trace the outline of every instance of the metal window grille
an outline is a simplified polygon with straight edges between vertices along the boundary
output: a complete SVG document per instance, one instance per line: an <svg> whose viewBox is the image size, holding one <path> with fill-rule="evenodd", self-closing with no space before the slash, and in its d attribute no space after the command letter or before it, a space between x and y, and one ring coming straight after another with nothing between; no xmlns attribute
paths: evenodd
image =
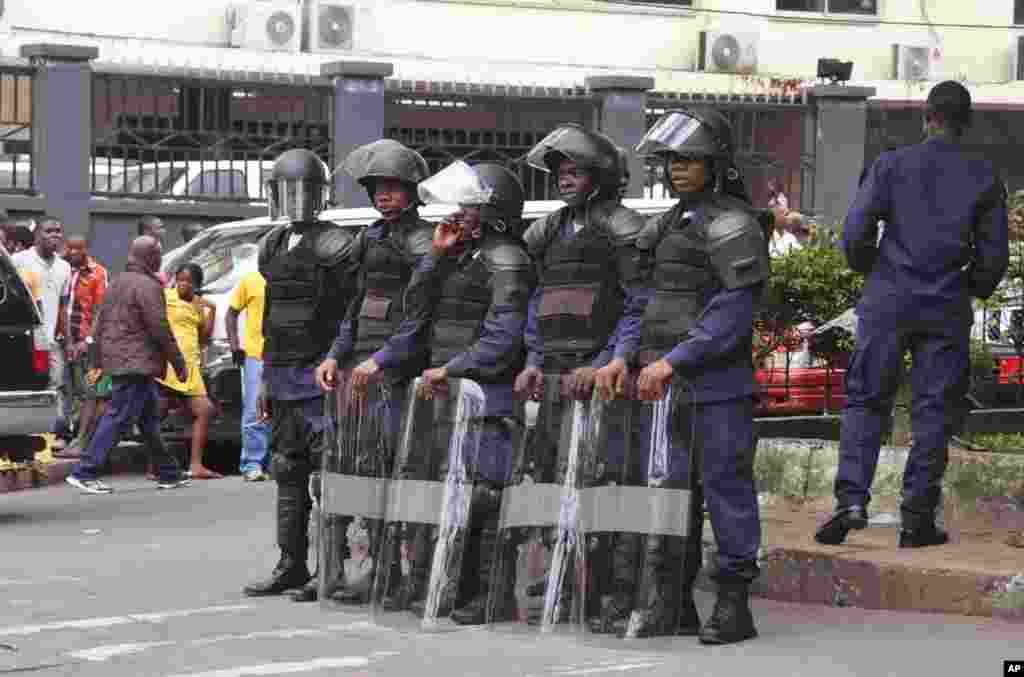
<svg viewBox="0 0 1024 677"><path fill-rule="evenodd" d="M277 155L291 148L309 148L333 168L331 136L334 95L330 87L278 85L254 85L165 77L98 73L94 76L93 109L94 133L91 184L93 194L115 197L150 197L160 199L258 202L266 199L265 181Z"/></svg>
<svg viewBox="0 0 1024 677"><path fill-rule="evenodd" d="M5 66L0 69L0 192L9 193L28 193L34 190L34 176L32 158L32 74L26 69Z"/></svg>

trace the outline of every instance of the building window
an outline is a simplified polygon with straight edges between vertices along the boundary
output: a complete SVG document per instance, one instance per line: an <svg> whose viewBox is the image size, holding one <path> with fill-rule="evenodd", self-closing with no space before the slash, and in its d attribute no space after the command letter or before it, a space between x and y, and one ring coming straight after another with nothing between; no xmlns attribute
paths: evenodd
<svg viewBox="0 0 1024 677"><path fill-rule="evenodd" d="M877 15L877 0L776 0L776 9L780 11L829 13L838 14ZM1022 0L1016 0L1018 5L1022 5Z"/></svg>

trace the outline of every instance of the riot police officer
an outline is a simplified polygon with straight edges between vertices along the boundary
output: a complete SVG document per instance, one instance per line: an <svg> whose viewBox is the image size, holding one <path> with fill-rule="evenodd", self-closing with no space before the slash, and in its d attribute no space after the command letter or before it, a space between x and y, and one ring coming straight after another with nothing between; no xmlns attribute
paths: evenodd
<svg viewBox="0 0 1024 677"><path fill-rule="evenodd" d="M381 217L358 234L352 248L351 260L358 268L358 288L328 356L317 369L316 381L325 391L336 388L339 363L350 369L350 386L355 391L364 391L372 384L379 384L385 394L378 404L386 438L377 442L393 452L407 382L427 366L425 344L421 337L427 326L423 318L406 317L406 287L421 258L429 253L434 229L418 215L417 184L429 175L426 161L416 152L393 140L383 139L357 148L344 161L344 169L364 187ZM355 591L340 582L332 597L343 604L367 602L366 590ZM366 454L380 456L379 449L365 449ZM370 534L371 550L377 547L376 537ZM379 459L383 473L389 459Z"/></svg>
<svg viewBox="0 0 1024 677"><path fill-rule="evenodd" d="M263 383L259 399L260 417L271 419L270 443L272 472L277 484L277 540L281 553L279 562L268 580L245 586L244 593L251 596L273 595L306 585L311 578L307 567L308 525L312 501L309 491L311 473L318 469L324 436L323 395L314 380L314 371L328 351L356 287L350 259L354 235L334 224L318 221L317 214L324 208L328 177L324 163L312 151L297 149L284 152L275 162L268 186L270 218L279 223L263 240L258 260L260 272L267 282L263 332L265 340Z"/></svg>
<svg viewBox="0 0 1024 677"><path fill-rule="evenodd" d="M912 418L913 440L903 478L901 548L943 545L949 538L935 522L950 437L961 422L969 378L969 333L973 318L971 297L986 299L994 293L1008 267L1008 232L1005 187L989 162L970 156L959 143L971 117L971 94L956 81L937 84L928 95L924 122L927 138L923 143L882 154L865 174L843 229L842 246L850 268L868 275L858 309L856 345L847 374L847 403L842 415L839 465L834 488L837 506L835 513L814 535L819 543L834 545L842 543L850 530L867 526L867 508L884 429L902 373L904 352L911 351ZM884 232L879 240L878 221L885 221Z"/></svg>
<svg viewBox="0 0 1024 677"><path fill-rule="evenodd" d="M519 234L525 192L518 178L500 164L484 163L470 167L459 161L420 185L420 195L428 202L458 203L460 208L435 228L431 255L424 258L409 288L423 291L409 295L425 301L431 321L429 340L431 368L422 373L421 381L427 395L456 378L471 379L480 385L486 397L478 456L472 472L473 490L465 551L470 557L462 561L461 600L450 616L457 624L484 624L488 595L496 584L493 564L502 491L511 474L513 440L519 424L512 386L525 358L524 335L529 299L535 285L535 270Z"/></svg>
<svg viewBox="0 0 1024 677"><path fill-rule="evenodd" d="M756 636L748 601L749 584L758 575L757 554L760 542L760 522L753 474L755 443L752 402L755 384L751 357L754 313L769 273L767 244L761 223L747 201L733 197L744 193L733 160L732 132L728 121L716 111L669 111L654 124L637 147L637 153L663 160L667 186L680 200L668 213L650 220L637 245L655 256L649 283L653 294L643 316L635 361L642 369L636 383L641 400L661 400L671 384L677 395L670 435L673 439L660 482L689 484L694 490L695 531L686 543L673 536L648 536L642 550L643 560L637 601L650 634L699 634L702 643L719 644L736 642ZM701 628L691 591L700 563L701 488L709 510L718 548L717 599L713 615ZM620 369L610 364L601 375L601 388L616 387ZM682 595L676 595L682 568Z"/></svg>
<svg viewBox="0 0 1024 677"><path fill-rule="evenodd" d="M624 156L607 137L574 124L564 124L543 139L526 155L530 166L557 176L558 189L565 206L531 224L523 238L538 267L539 283L531 298L526 329L527 365L516 379L515 388L518 397L542 396L531 478L560 484L571 460L564 445L560 445L563 412L575 410L567 403L591 400L595 371L614 357L618 359L634 352L640 321L647 298L642 285L647 254L635 245L645 222L639 214L621 205ZM615 474L623 459L614 459L597 474L581 481L598 485ZM626 423L617 410L613 415L620 430ZM531 594L552 599L547 593L531 588ZM557 572L547 580L567 580ZM541 618L543 624L565 618ZM554 606L566 612L569 607L558 603ZM553 608L546 603L545 614Z"/></svg>

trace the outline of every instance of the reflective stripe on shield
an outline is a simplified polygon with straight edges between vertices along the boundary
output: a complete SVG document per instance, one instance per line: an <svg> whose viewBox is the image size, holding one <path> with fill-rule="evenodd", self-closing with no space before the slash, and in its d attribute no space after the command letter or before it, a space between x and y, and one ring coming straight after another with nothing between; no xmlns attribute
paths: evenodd
<svg viewBox="0 0 1024 677"><path fill-rule="evenodd" d="M381 384L373 384L361 392L353 392L349 370L339 372L337 386L326 398L329 443L323 455L320 543L320 599L323 606L368 603L372 589L380 542L379 532L387 504L398 418L391 388Z"/></svg>
<svg viewBox="0 0 1024 677"><path fill-rule="evenodd" d="M392 479L388 487L379 574L373 596L374 619L379 623L409 625L412 611L423 630L439 629L453 607L458 590L479 446L485 394L478 384L464 379L452 379L442 391L432 390L418 378L408 390Z"/></svg>

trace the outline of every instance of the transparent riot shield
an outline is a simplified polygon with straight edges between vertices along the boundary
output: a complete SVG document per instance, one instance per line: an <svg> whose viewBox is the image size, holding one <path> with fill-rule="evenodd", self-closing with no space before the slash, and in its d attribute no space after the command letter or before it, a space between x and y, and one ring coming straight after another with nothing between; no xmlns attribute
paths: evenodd
<svg viewBox="0 0 1024 677"><path fill-rule="evenodd" d="M631 428L635 448L624 475L625 482L588 487L581 492L581 530L592 543L599 536L607 539L602 579L592 582L592 587L602 591L601 601L586 627L592 631L630 638L690 634L697 621L689 594L702 559L701 526L703 521L693 434L692 402L689 392L670 385L663 400L632 403L635 411ZM598 463L615 455L613 443L597 451Z"/></svg>
<svg viewBox="0 0 1024 677"><path fill-rule="evenodd" d="M480 437L486 397L479 385L466 379L452 379L443 390L432 390L417 378L409 390L386 508L379 569L372 598L374 619L377 624L403 627L418 626L420 630L432 631L455 627L448 619L458 595Z"/></svg>
<svg viewBox="0 0 1024 677"><path fill-rule="evenodd" d="M400 396L396 397L389 386L375 383L360 393L352 389L349 369L338 373L338 385L326 398L329 443L323 454L321 481L319 560L319 599L325 608L357 609L370 601L379 557L380 539L391 474L400 412Z"/></svg>
<svg viewBox="0 0 1024 677"><path fill-rule="evenodd" d="M558 631L574 633L582 629L586 617L587 573L587 552L582 511L583 489L591 483L597 471L595 451L603 445L605 404L598 401L563 400L558 392L558 384L548 380L535 425L528 428L516 459L511 483L504 491L493 577L503 585L493 587L488 613L489 623L510 621L548 633Z"/></svg>

